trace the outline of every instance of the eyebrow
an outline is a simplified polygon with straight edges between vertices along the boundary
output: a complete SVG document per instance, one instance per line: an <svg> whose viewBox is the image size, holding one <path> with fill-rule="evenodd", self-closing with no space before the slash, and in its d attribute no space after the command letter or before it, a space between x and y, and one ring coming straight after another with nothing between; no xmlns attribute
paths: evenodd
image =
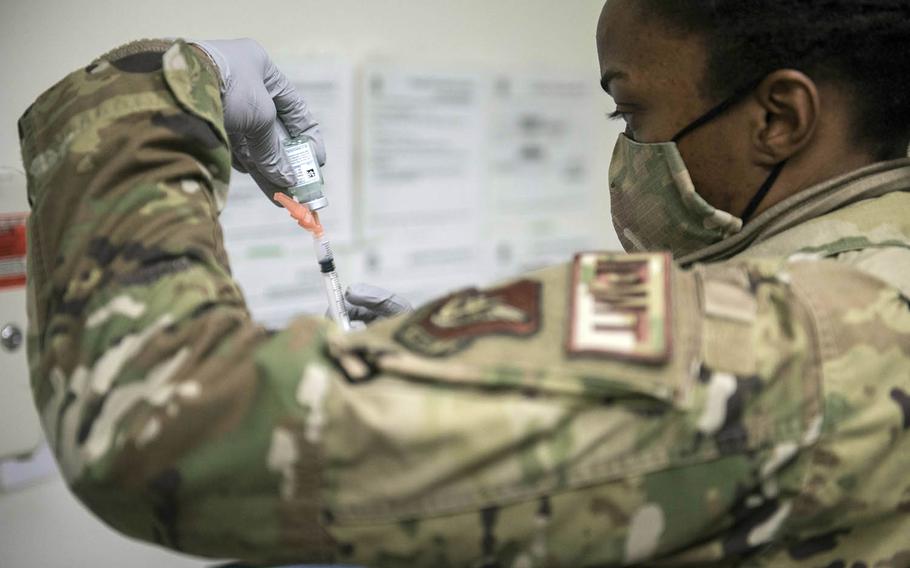
<svg viewBox="0 0 910 568"><path fill-rule="evenodd" d="M614 69L607 69L603 74L600 83L601 87L607 94L612 96L609 86L610 82L616 79L628 79L628 75L626 72Z"/></svg>

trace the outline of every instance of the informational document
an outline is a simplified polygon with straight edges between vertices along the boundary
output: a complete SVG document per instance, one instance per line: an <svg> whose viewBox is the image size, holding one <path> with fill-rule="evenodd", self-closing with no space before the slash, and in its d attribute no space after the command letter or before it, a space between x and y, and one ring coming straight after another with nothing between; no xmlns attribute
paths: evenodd
<svg viewBox="0 0 910 568"><path fill-rule="evenodd" d="M367 243L363 249L361 277L363 281L394 291L408 300L416 306L429 300L434 299L456 289L486 283L490 277L490 270L483 270L482 264L484 260L481 249L475 243L454 242L448 243L440 239L433 243L385 242L381 245Z"/></svg>
<svg viewBox="0 0 910 568"><path fill-rule="evenodd" d="M488 273L482 240L483 198L481 191L483 168L483 145L489 90L488 76L483 73L384 65L368 65L365 70L363 80L362 206L367 264L367 275L409 291L418 302L460 285L474 282Z"/></svg>
<svg viewBox="0 0 910 568"><path fill-rule="evenodd" d="M351 65L327 59L282 58L278 64L304 95L321 125L329 158L324 170L329 207L320 213L336 253L342 284L365 282L387 288L418 304L465 286L483 285L551 264L569 261L575 251L602 248L607 216L598 206L604 183L596 160L605 159L596 139L598 104L589 77L547 71L496 73L390 63L365 62L357 82ZM280 326L299 313L325 313L326 301L309 237L283 210L268 203L249 176L235 176L228 205L222 216L232 266L255 317L270 326Z"/></svg>
<svg viewBox="0 0 910 568"><path fill-rule="evenodd" d="M310 235L296 224L284 209L269 202L250 176L234 172L227 205L220 216L234 276L240 284L254 318L271 327L279 327L300 313L323 313L327 305ZM326 145L327 161L323 169L329 206L320 211L320 217L338 256L338 272L345 283L351 282L353 267L345 274L347 266L361 266L361 262L348 261L354 238L353 201L353 66L349 63L330 59L285 57L278 65L304 96L320 126Z"/></svg>
<svg viewBox="0 0 910 568"><path fill-rule="evenodd" d="M609 220L598 219L597 192L603 190L601 180L594 179L594 166L598 156L595 142L597 107L590 77L557 73L537 72L501 74L494 78L485 139L483 190L486 233L494 244L485 251L492 255L496 276L505 276L568 260L573 252L596 246L598 232L596 223Z"/></svg>
<svg viewBox="0 0 910 568"><path fill-rule="evenodd" d="M363 201L365 233L368 238L392 236L413 241L418 230L422 240L442 235L448 240L456 234L476 233L478 227L477 212L481 204L478 182L482 171L482 144L484 131L485 81L482 74L392 67L368 66L365 72L363 86Z"/></svg>

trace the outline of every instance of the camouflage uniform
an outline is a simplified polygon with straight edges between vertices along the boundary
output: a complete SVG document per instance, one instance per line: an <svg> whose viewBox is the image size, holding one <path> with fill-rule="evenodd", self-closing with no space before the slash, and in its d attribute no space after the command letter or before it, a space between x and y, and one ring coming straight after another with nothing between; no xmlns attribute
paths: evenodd
<svg viewBox="0 0 910 568"><path fill-rule="evenodd" d="M38 99L19 122L32 214L29 229L29 362L36 401L49 439L73 492L103 520L128 535L196 554L269 562L327 560L376 566L608 566L649 562L660 565L910 567L910 269L910 160L881 163L801 193L752 222L740 234L673 264L665 254L624 255L592 253L487 290L466 290L350 336L337 333L320 317L301 317L277 334L252 323L226 259L216 215L226 195L230 162L214 69L183 42L142 41L120 48L61 81Z"/></svg>

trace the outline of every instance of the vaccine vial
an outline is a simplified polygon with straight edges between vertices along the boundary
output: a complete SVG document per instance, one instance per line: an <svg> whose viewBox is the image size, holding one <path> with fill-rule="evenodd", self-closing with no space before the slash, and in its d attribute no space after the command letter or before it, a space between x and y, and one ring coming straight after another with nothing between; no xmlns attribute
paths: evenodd
<svg viewBox="0 0 910 568"><path fill-rule="evenodd" d="M314 141L308 136L302 135L298 137L286 139L283 143L284 149L297 178L297 184L286 191L299 202L313 211L326 207L328 202L324 192L324 180L316 155Z"/></svg>

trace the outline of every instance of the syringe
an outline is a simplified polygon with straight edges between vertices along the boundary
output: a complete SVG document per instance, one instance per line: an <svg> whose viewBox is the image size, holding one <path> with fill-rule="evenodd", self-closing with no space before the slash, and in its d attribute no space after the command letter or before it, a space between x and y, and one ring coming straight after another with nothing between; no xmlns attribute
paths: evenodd
<svg viewBox="0 0 910 568"><path fill-rule="evenodd" d="M323 227L319 221L318 214L312 211L292 198L280 192L275 192L275 199L283 206L298 223L302 227L312 234L317 261L320 266L330 311L332 317L345 332L351 330L351 324L348 316L340 283L334 264L334 257Z"/></svg>

